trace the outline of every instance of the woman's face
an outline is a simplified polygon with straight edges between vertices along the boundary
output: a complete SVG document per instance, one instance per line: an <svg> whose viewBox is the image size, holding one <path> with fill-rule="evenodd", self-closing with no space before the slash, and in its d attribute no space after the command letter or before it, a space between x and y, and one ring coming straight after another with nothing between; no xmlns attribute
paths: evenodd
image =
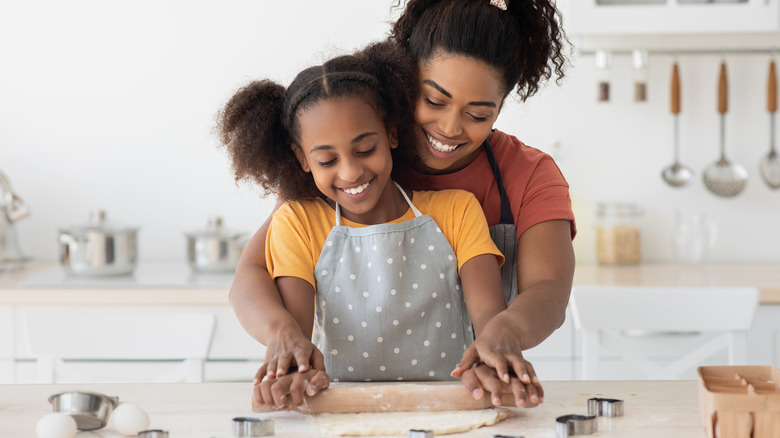
<svg viewBox="0 0 780 438"><path fill-rule="evenodd" d="M390 182L392 167L391 149L397 146L396 138L387 134L384 123L372 106L363 99L351 97L322 100L298 115L300 130L300 144L294 150L303 169L311 173L319 190L327 197L341 205L344 217L355 222L366 224L382 223L397 218L397 212L392 208L392 197L399 192Z"/></svg>
<svg viewBox="0 0 780 438"><path fill-rule="evenodd" d="M439 53L420 64L422 87L421 98L416 107L416 118L421 128L420 139L420 152L426 173L444 173L456 171L471 163L479 153L483 142L489 136L503 104L504 92L499 72L484 62L468 57L443 53Z"/></svg>

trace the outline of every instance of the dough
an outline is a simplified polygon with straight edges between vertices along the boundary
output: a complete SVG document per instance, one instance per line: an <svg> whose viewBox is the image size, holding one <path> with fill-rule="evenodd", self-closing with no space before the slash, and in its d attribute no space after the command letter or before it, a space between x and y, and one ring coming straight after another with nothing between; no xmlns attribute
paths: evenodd
<svg viewBox="0 0 780 438"><path fill-rule="evenodd" d="M313 420L317 425L322 433L339 436L406 436L410 429L425 430L432 430L436 436L468 431L486 425L492 425L512 415L512 411L504 408L492 408L488 409L429 412L396 412L374 413L340 414L321 414L313 416Z"/></svg>

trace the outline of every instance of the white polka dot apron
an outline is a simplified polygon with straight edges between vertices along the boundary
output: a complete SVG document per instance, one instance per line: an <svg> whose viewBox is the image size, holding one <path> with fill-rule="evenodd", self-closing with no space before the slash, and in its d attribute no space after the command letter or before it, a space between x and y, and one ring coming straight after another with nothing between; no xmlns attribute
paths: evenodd
<svg viewBox="0 0 780 438"><path fill-rule="evenodd" d="M336 204L336 225L331 229L316 267L315 278L317 287L314 342L324 354L326 370L334 381L451 380L449 374L459 361L466 346L473 341L473 334L464 303L455 254L451 246L433 219L416 209L404 191L396 184L415 215L414 219L400 223L382 224L356 228L341 225L340 206Z"/></svg>

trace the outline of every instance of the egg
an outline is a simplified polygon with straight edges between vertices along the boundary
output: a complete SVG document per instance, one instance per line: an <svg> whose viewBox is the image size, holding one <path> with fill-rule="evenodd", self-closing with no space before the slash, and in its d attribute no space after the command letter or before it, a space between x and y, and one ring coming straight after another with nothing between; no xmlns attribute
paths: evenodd
<svg viewBox="0 0 780 438"><path fill-rule="evenodd" d="M150 421L148 415L143 409L136 405L131 403L121 403L116 407L111 415L111 421L115 429L124 435L130 436L134 436L140 431L148 430Z"/></svg>
<svg viewBox="0 0 780 438"><path fill-rule="evenodd" d="M77 430L77 424L74 418L70 414L59 413L49 413L41 418L36 425L36 436L39 438L72 438L76 436Z"/></svg>

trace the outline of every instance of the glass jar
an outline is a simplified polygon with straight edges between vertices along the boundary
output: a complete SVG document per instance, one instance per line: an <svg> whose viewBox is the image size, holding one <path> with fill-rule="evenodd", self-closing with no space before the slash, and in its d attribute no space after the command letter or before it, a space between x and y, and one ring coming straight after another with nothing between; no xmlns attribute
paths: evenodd
<svg viewBox="0 0 780 438"><path fill-rule="evenodd" d="M639 263L641 258L641 246L640 229L638 225L638 218L641 212L636 205L625 203L603 203L598 205L596 227L596 241L597 259L600 264L609 265L623 265Z"/></svg>

